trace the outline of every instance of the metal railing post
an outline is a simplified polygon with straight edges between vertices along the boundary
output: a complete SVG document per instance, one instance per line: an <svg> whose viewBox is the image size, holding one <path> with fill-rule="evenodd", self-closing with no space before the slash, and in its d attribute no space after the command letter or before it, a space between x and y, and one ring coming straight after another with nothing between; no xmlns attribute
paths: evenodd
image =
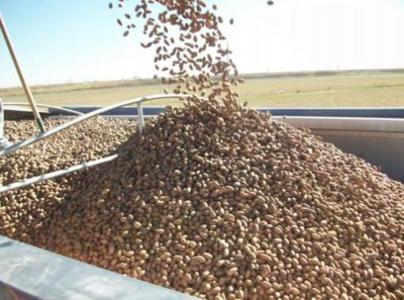
<svg viewBox="0 0 404 300"><path fill-rule="evenodd" d="M139 102L137 105L138 120L139 126L139 131L142 133L144 125L144 121L143 110L142 102Z"/></svg>
<svg viewBox="0 0 404 300"><path fill-rule="evenodd" d="M4 38L16 69L20 80L32 109L33 114L36 121L41 132L45 132L45 128L43 122L36 105L35 100L23 74L16 55L10 38L4 21L0 12L0 27Z"/></svg>
<svg viewBox="0 0 404 300"><path fill-rule="evenodd" d="M10 145L7 139L5 138L4 133L4 108L3 103L0 97L0 149L2 149L6 148Z"/></svg>

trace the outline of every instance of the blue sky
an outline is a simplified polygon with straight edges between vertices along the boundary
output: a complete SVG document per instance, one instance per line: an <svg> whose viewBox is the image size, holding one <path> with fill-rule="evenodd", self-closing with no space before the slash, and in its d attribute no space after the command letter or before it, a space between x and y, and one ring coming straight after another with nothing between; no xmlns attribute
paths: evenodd
<svg viewBox="0 0 404 300"><path fill-rule="evenodd" d="M225 25L223 29L229 39L229 46L233 49L235 60L241 72L272 72L310 70L380 68L404 68L404 0L278 0L274 6L268 7L265 0L217 0L222 15L235 18L236 22L234 26ZM127 38L123 38L121 29L115 23L120 11L107 9L109 1L99 0L0 0L0 10L6 22L18 56L29 83L34 84L43 84L89 80L104 80L139 77L149 77L153 75L152 53L139 47L138 42L141 37L140 31L136 31ZM18 78L5 47L4 41L0 37L0 87L19 85ZM136 0L126 5L131 9Z"/></svg>

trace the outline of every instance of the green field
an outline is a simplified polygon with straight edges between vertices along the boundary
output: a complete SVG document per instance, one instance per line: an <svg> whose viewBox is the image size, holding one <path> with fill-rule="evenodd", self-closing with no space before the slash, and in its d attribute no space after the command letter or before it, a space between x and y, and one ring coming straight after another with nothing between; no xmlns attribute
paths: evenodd
<svg viewBox="0 0 404 300"><path fill-rule="evenodd" d="M404 71L370 71L365 72L344 72L327 74L317 73L298 74L285 76L269 76L261 75L249 76L244 83L237 88L242 102L247 101L251 106L286 107L393 107L404 106ZM165 87L150 80L132 81L124 81L85 83L34 87L33 92L38 103L49 104L61 106L72 105L82 105L103 106L139 96L162 93ZM14 102L27 101L21 89L12 88L10 89L0 89L0 96L6 102ZM149 105L167 105L169 101L154 101Z"/></svg>

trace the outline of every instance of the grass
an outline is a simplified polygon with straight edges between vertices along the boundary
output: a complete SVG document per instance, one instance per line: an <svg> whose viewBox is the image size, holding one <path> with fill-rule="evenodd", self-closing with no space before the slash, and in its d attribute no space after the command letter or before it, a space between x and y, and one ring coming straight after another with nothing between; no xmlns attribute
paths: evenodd
<svg viewBox="0 0 404 300"><path fill-rule="evenodd" d="M236 88L242 101L248 101L250 106L287 107L395 107L404 106L404 71L378 71L368 72L347 72L324 74L320 73L302 74L297 74L286 76L272 76L264 75L248 77L245 83ZM162 93L165 87L151 80L133 81L123 81L84 83L33 87L33 93L38 103L49 104L60 106L74 105L79 106L85 105L98 106L103 106L136 97L158 93ZM21 89L12 88L10 89L0 89L0 95L5 102L27 102ZM168 105L167 101L158 100L150 103L150 105Z"/></svg>

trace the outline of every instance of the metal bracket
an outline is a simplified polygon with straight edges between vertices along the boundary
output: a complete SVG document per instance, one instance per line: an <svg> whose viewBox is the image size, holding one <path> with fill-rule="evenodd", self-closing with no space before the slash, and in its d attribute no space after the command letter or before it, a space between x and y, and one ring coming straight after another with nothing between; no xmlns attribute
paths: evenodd
<svg viewBox="0 0 404 300"><path fill-rule="evenodd" d="M10 146L10 144L4 135L4 107L2 101L0 97L0 149L4 149Z"/></svg>

